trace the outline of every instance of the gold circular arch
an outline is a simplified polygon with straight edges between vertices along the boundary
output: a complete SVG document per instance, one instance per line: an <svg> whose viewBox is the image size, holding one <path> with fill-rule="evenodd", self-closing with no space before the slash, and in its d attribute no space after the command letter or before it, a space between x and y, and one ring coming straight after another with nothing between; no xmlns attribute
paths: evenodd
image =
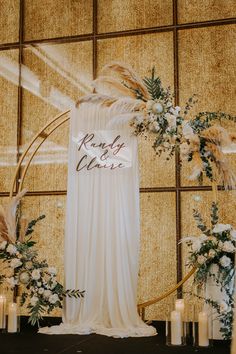
<svg viewBox="0 0 236 354"><path fill-rule="evenodd" d="M67 116L70 112L70 109L61 113L56 116L43 127L32 139L23 153L17 165L15 173L12 182L10 192L10 197L12 197L14 193L15 188L17 179L21 168L25 158L33 145L35 144L30 155L28 160L23 169L19 183L18 191L20 192L22 189L26 174L33 158L41 146L48 137L58 128L71 118ZM164 299L174 293L178 289L193 275L197 268L192 268L189 273L186 274L184 278L171 288L159 296L151 300L138 304L138 310L143 319L145 319L145 311L146 307L150 306Z"/></svg>

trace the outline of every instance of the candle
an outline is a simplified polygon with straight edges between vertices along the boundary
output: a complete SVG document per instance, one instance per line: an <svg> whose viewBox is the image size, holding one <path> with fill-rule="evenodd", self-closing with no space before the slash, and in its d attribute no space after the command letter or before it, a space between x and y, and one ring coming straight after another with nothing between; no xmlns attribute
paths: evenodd
<svg viewBox="0 0 236 354"><path fill-rule="evenodd" d="M6 326L6 298L4 295L0 295L0 329L4 329Z"/></svg>
<svg viewBox="0 0 236 354"><path fill-rule="evenodd" d="M175 310L181 313L182 321L184 318L184 312L185 308L184 299L177 299L175 302Z"/></svg>
<svg viewBox="0 0 236 354"><path fill-rule="evenodd" d="M198 342L199 346L205 346L203 347L209 346L208 329L208 317L206 312L199 312L198 316L199 330L198 337L199 335Z"/></svg>
<svg viewBox="0 0 236 354"><path fill-rule="evenodd" d="M180 312L176 311L172 311L171 314L171 344L174 345L181 345L182 343L181 333L182 334L181 316Z"/></svg>
<svg viewBox="0 0 236 354"><path fill-rule="evenodd" d="M17 332L17 304L15 303L10 303L8 307L8 331L9 333L13 333Z"/></svg>

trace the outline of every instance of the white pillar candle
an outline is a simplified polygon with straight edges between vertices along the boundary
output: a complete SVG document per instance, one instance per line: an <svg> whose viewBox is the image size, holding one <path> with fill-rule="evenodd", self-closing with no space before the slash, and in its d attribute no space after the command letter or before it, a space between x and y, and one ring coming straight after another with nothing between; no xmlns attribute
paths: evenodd
<svg viewBox="0 0 236 354"><path fill-rule="evenodd" d="M0 295L0 329L4 329L6 326L6 297L4 295Z"/></svg>
<svg viewBox="0 0 236 354"><path fill-rule="evenodd" d="M8 307L8 331L9 333L13 333L17 332L17 304L15 303L10 303Z"/></svg>
<svg viewBox="0 0 236 354"><path fill-rule="evenodd" d="M181 345L182 343L182 329L181 316L180 312L176 311L172 311L171 314L171 344L174 345Z"/></svg>
<svg viewBox="0 0 236 354"><path fill-rule="evenodd" d="M184 299L177 299L175 302L175 310L181 313L182 321L184 317L184 312L185 308Z"/></svg>
<svg viewBox="0 0 236 354"><path fill-rule="evenodd" d="M206 312L199 312L198 317L199 332L198 335L198 342L199 346L205 346L203 347L209 346L208 329L208 317Z"/></svg>

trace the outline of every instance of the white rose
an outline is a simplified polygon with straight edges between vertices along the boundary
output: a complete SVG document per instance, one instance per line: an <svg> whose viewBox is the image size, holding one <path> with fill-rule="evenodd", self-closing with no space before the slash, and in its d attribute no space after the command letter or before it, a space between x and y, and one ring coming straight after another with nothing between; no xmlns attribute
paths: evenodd
<svg viewBox="0 0 236 354"><path fill-rule="evenodd" d="M38 289L38 292L41 296L44 292L44 288L41 287Z"/></svg>
<svg viewBox="0 0 236 354"><path fill-rule="evenodd" d="M21 266L22 264L22 262L17 258L15 258L11 260L10 265L12 268L16 268Z"/></svg>
<svg viewBox="0 0 236 354"><path fill-rule="evenodd" d="M41 282L37 282L37 286L40 287L41 287L42 283Z"/></svg>
<svg viewBox="0 0 236 354"><path fill-rule="evenodd" d="M227 268L231 263L231 259L228 257L224 255L224 256L221 257L219 261L222 267Z"/></svg>
<svg viewBox="0 0 236 354"><path fill-rule="evenodd" d="M35 306L37 303L39 299L37 298L39 297L33 296L30 300L30 304L33 306Z"/></svg>
<svg viewBox="0 0 236 354"><path fill-rule="evenodd" d="M176 105L175 109L178 113L179 112L181 111L181 107L177 106Z"/></svg>
<svg viewBox="0 0 236 354"><path fill-rule="evenodd" d="M201 255L200 254L197 258L198 265L199 263L201 265L205 263L207 259L205 256Z"/></svg>
<svg viewBox="0 0 236 354"><path fill-rule="evenodd" d="M223 251L231 253L235 252L235 248L232 242L230 241L225 241L223 244L222 249Z"/></svg>
<svg viewBox="0 0 236 354"><path fill-rule="evenodd" d="M17 283L17 279L16 281L14 277L9 277L11 278L7 278L6 280L8 284L11 288L14 288L15 284L16 286L18 282Z"/></svg>
<svg viewBox="0 0 236 354"><path fill-rule="evenodd" d="M214 249L210 249L208 255L210 258L214 258L216 254L216 253Z"/></svg>
<svg viewBox="0 0 236 354"><path fill-rule="evenodd" d="M6 248L7 242L8 241L2 241L0 244L0 250L4 250Z"/></svg>
<svg viewBox="0 0 236 354"><path fill-rule="evenodd" d="M13 255L16 254L17 250L17 249L14 245L10 244L6 247L8 248L6 250L9 254Z"/></svg>
<svg viewBox="0 0 236 354"><path fill-rule="evenodd" d="M51 295L52 294L51 290L44 290L43 296L46 298L49 298Z"/></svg>
<svg viewBox="0 0 236 354"><path fill-rule="evenodd" d="M48 267L48 272L53 275L56 275L57 273L57 271L55 267Z"/></svg>
<svg viewBox="0 0 236 354"><path fill-rule="evenodd" d="M30 278L28 273L26 272L22 272L19 277L19 279L21 283L26 284L28 283Z"/></svg>
<svg viewBox="0 0 236 354"><path fill-rule="evenodd" d="M213 233L221 233L225 231L233 229L231 228L233 227L229 224L216 224L213 229L213 231L212 229Z"/></svg>
<svg viewBox="0 0 236 354"><path fill-rule="evenodd" d="M58 300L59 302L59 298L57 294L54 294L49 297L49 302L53 304L55 304Z"/></svg>
<svg viewBox="0 0 236 354"><path fill-rule="evenodd" d="M220 313L226 313L228 309L228 305L224 302L226 301L221 301L219 305L220 307Z"/></svg>
<svg viewBox="0 0 236 354"><path fill-rule="evenodd" d="M39 280L40 278L40 270L38 269L34 269L31 274L33 280Z"/></svg>
<svg viewBox="0 0 236 354"><path fill-rule="evenodd" d="M178 116L179 112L179 111L172 107L169 109L169 112L173 114L174 116Z"/></svg>

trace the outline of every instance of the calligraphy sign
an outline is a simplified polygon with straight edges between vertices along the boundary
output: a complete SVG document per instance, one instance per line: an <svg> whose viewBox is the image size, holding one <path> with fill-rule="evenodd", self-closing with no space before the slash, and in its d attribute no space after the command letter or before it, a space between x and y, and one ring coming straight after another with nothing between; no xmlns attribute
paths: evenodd
<svg viewBox="0 0 236 354"><path fill-rule="evenodd" d="M130 136L126 135L122 136L118 132L114 131L101 131L87 132L80 132L77 137L72 138L73 142L77 144L78 158L78 162L76 168L77 173L83 170L90 171L96 169L103 169L114 170L131 167L132 163L132 153L129 144Z"/></svg>

